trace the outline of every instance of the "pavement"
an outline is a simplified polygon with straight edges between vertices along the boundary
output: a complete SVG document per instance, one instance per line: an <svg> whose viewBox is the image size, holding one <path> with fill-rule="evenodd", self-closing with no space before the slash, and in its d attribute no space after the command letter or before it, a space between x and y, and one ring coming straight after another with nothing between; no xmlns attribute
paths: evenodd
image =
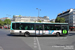
<svg viewBox="0 0 75 50"><path fill-rule="evenodd" d="M36 36L27 37L16 35L15 36L11 35L10 34L9 30L1 29L0 30L0 50L75 50L75 31L71 31L68 33L70 34L64 37L64 36L59 37L53 36L48 36L34 37Z"/></svg>
<svg viewBox="0 0 75 50"><path fill-rule="evenodd" d="M25 43L23 42L25 41L23 41L19 38L16 36L15 37L11 36L9 31L5 30L0 30L0 47L3 49L0 49L1 50L34 50L32 48Z"/></svg>

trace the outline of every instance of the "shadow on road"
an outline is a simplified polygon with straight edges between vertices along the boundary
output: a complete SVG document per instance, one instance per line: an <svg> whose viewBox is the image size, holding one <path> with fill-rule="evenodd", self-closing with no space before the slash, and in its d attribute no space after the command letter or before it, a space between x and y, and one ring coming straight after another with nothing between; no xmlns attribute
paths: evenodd
<svg viewBox="0 0 75 50"><path fill-rule="evenodd" d="M29 37L58 37L55 35L36 35L38 36L34 35L30 35ZM26 36L20 35L15 35L7 34L7 36L18 37L24 37ZM65 36L59 36L62 37L67 37Z"/></svg>
<svg viewBox="0 0 75 50"><path fill-rule="evenodd" d="M7 36L18 37L25 37L22 35L17 35L7 34Z"/></svg>

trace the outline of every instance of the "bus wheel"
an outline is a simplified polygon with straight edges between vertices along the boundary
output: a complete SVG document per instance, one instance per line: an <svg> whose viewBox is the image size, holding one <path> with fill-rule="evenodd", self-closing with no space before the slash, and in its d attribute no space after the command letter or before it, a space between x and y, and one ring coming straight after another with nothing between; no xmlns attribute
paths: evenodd
<svg viewBox="0 0 75 50"><path fill-rule="evenodd" d="M29 37L29 33L27 31L24 35L25 37Z"/></svg>
<svg viewBox="0 0 75 50"><path fill-rule="evenodd" d="M56 36L59 37L60 35L60 33L56 33Z"/></svg>

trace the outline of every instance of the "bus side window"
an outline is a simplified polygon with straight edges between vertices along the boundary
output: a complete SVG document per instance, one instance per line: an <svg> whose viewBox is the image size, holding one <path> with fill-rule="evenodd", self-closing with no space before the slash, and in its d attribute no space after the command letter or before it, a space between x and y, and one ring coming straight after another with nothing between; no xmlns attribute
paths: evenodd
<svg viewBox="0 0 75 50"><path fill-rule="evenodd" d="M49 30L49 26L47 26L47 30Z"/></svg>
<svg viewBox="0 0 75 50"><path fill-rule="evenodd" d="M30 26L31 30L33 30L33 26Z"/></svg>
<svg viewBox="0 0 75 50"><path fill-rule="evenodd" d="M19 30L21 30L21 27L19 27Z"/></svg>
<svg viewBox="0 0 75 50"><path fill-rule="evenodd" d="M61 28L59 27L61 26L57 27L59 31Z"/></svg>
<svg viewBox="0 0 75 50"><path fill-rule="evenodd" d="M39 26L40 31L41 30L41 26Z"/></svg>
<svg viewBox="0 0 75 50"><path fill-rule="evenodd" d="M28 30L28 26L25 26L25 30Z"/></svg>
<svg viewBox="0 0 75 50"><path fill-rule="evenodd" d="M33 30L33 27L30 29Z"/></svg>
<svg viewBox="0 0 75 50"><path fill-rule="evenodd" d="M53 27L52 25L52 29L53 31Z"/></svg>
<svg viewBox="0 0 75 50"><path fill-rule="evenodd" d="M23 26L21 24L19 27L19 30L21 30Z"/></svg>
<svg viewBox="0 0 75 50"><path fill-rule="evenodd" d="M33 30L33 26L31 24L29 27L28 25L28 30Z"/></svg>
<svg viewBox="0 0 75 50"><path fill-rule="evenodd" d="M36 30L39 30L39 28L40 27L36 26Z"/></svg>
<svg viewBox="0 0 75 50"><path fill-rule="evenodd" d="M44 30L49 30L48 26L46 24L44 27Z"/></svg>
<svg viewBox="0 0 75 50"><path fill-rule="evenodd" d="M47 27L44 27L45 30L47 30Z"/></svg>
<svg viewBox="0 0 75 50"><path fill-rule="evenodd" d="M55 26L55 30L58 30L57 26L56 28Z"/></svg>

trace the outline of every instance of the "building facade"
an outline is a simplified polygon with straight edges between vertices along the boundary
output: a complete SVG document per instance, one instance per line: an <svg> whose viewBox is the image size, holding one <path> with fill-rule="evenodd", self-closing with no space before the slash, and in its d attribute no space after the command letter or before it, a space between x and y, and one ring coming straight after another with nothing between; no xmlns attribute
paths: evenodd
<svg viewBox="0 0 75 50"><path fill-rule="evenodd" d="M69 24L69 28L72 30L74 30L75 28L74 29L75 25L75 9L70 9L68 10L58 14L57 17L61 17L65 18L65 23L68 23Z"/></svg>
<svg viewBox="0 0 75 50"><path fill-rule="evenodd" d="M55 23L55 19L52 19L49 21Z"/></svg>
<svg viewBox="0 0 75 50"><path fill-rule="evenodd" d="M0 20L4 21L6 19L10 19L11 21L11 18L5 17L4 18L0 18Z"/></svg>
<svg viewBox="0 0 75 50"><path fill-rule="evenodd" d="M42 17L36 17L24 16L20 16L18 15L16 16L17 15L13 16L13 21L18 22L39 22L37 21L46 22L50 22L49 17L46 16Z"/></svg>

